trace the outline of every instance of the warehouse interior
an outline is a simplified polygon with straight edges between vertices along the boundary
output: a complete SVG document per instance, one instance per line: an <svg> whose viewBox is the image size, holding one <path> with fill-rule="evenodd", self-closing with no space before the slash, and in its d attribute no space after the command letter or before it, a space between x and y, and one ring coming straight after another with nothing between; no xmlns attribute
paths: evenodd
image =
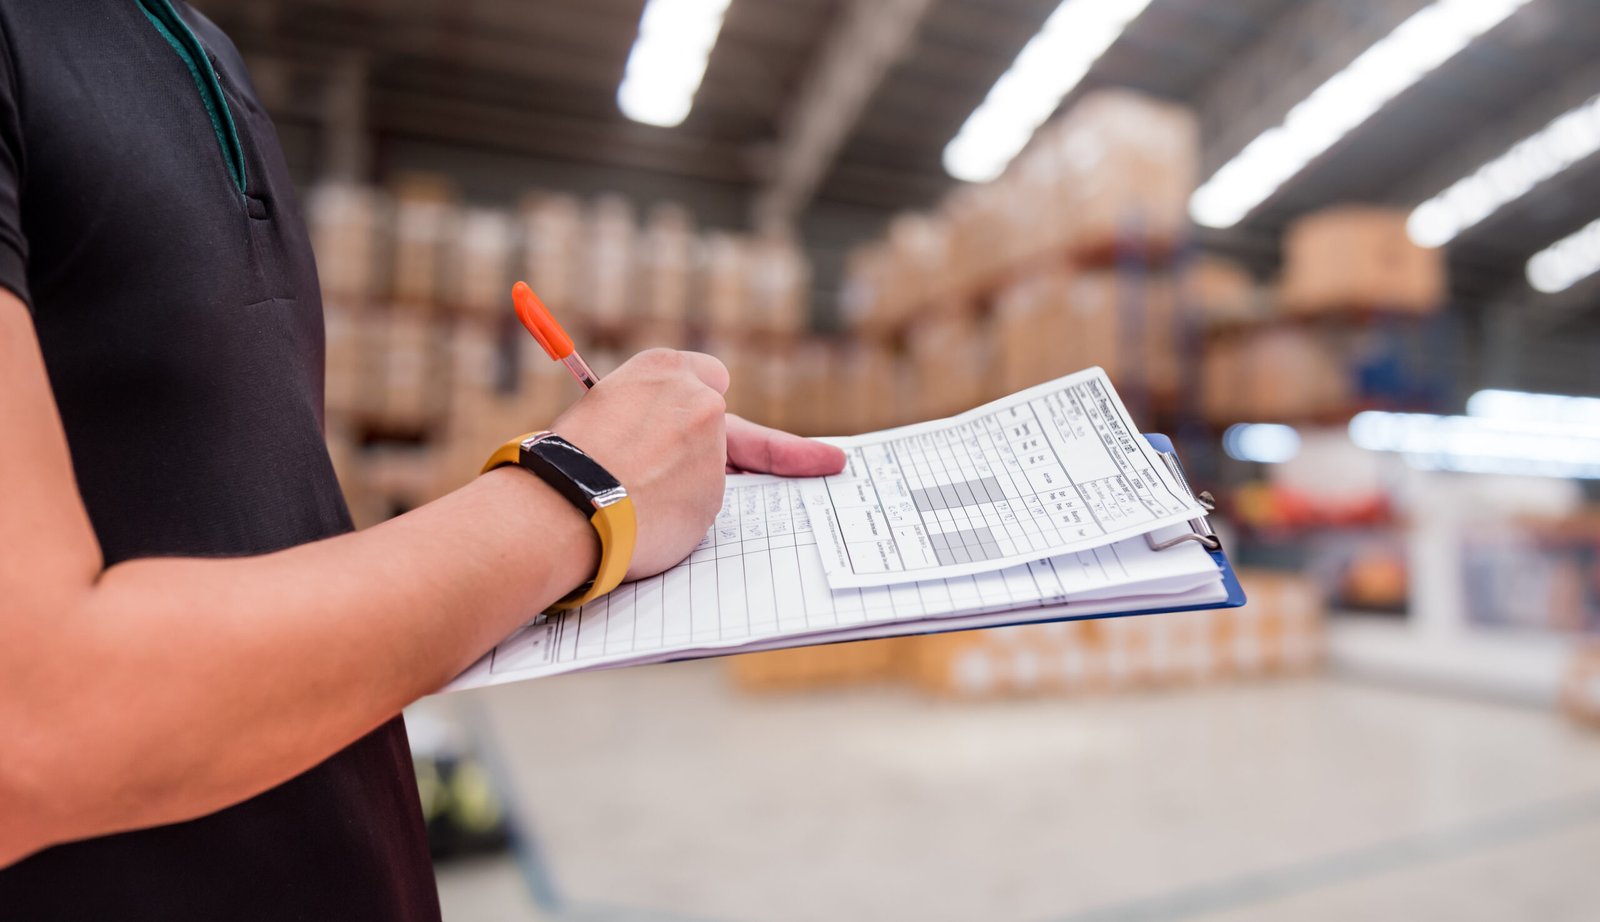
<svg viewBox="0 0 1600 922"><path fill-rule="evenodd" d="M601 375L646 346L703 349L730 366L729 411L809 436L849 435L947 416L1092 365L1104 367L1142 430L1172 434L1191 483L1216 495L1215 525L1252 601L1244 609L899 638L566 676L424 699L408 715L446 919L688 920L1595 919L1600 887L1587 859L1600 844L1600 286L1600 22L1583 0L294 0L191 0L234 39L276 124L312 230L326 306L328 443L357 523L370 526L468 482L494 444L552 419L579 391L514 322L508 292L517 278L539 290Z"/></svg>

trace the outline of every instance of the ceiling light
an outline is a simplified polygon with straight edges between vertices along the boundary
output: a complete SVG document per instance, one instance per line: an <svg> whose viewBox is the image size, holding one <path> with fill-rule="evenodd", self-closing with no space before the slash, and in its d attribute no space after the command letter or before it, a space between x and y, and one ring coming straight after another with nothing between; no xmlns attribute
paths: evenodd
<svg viewBox="0 0 1600 922"><path fill-rule="evenodd" d="M1562 292L1600 271L1600 219L1535 255L1527 262L1526 273L1530 285L1540 292L1551 294Z"/></svg>
<svg viewBox="0 0 1600 922"><path fill-rule="evenodd" d="M1538 421L1462 416L1440 416L1369 411L1358 414L1348 426L1353 443L1368 450L1400 453L1409 464L1420 469L1592 479L1600 479L1600 427Z"/></svg>
<svg viewBox="0 0 1600 922"><path fill-rule="evenodd" d="M1474 417L1555 425L1586 427L1600 433L1600 398L1487 389L1476 392L1467 402L1467 414Z"/></svg>
<svg viewBox="0 0 1600 922"><path fill-rule="evenodd" d="M971 182L984 182L997 178L1094 64L1151 0L1063 0L996 83L943 151L943 164L952 177Z"/></svg>
<svg viewBox="0 0 1600 922"><path fill-rule="evenodd" d="M1223 437L1223 446L1225 453L1236 460L1273 464L1286 462L1298 455L1301 444L1300 434L1294 428L1279 424L1235 424L1226 430Z"/></svg>
<svg viewBox="0 0 1600 922"><path fill-rule="evenodd" d="M1405 90L1525 4L1528 0L1436 0L1382 38L1290 110L1283 123L1264 132L1197 189L1190 201L1190 214L1197 223L1214 228L1228 228L1238 223L1308 165Z"/></svg>
<svg viewBox="0 0 1600 922"><path fill-rule="evenodd" d="M631 50L617 95L619 107L631 120L663 127L677 126L687 117L707 66L709 56L720 32L729 0L648 0L641 16L637 37Z"/></svg>
<svg viewBox="0 0 1600 922"><path fill-rule="evenodd" d="M1435 247L1449 244L1454 238L1549 179L1600 150L1600 96L1560 116L1538 132L1513 145L1509 150L1414 209L1407 228L1413 240L1421 246Z"/></svg>

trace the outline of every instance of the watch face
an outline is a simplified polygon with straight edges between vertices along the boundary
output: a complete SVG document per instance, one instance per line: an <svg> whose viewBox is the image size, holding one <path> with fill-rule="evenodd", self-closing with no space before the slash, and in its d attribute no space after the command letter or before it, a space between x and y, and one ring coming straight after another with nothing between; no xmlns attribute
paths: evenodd
<svg viewBox="0 0 1600 922"><path fill-rule="evenodd" d="M522 443L521 463L550 484L587 515L625 496L626 492L613 475L571 443L550 432Z"/></svg>

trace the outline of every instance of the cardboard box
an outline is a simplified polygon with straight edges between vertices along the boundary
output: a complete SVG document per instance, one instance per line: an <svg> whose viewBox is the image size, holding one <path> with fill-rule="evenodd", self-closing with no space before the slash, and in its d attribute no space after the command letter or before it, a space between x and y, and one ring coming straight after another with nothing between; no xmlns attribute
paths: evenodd
<svg viewBox="0 0 1600 922"><path fill-rule="evenodd" d="M458 215L453 184L441 177L428 174L403 174L391 183L394 206L392 256L390 261L391 299L415 309L431 307L444 299L449 254L457 235Z"/></svg>
<svg viewBox="0 0 1600 922"><path fill-rule="evenodd" d="M603 195L594 202L589 218L588 248L586 254L588 270L587 286L589 319L596 326L606 331L619 330L637 311L638 293L634 284L637 229L634 208L629 200L619 195Z"/></svg>
<svg viewBox="0 0 1600 922"><path fill-rule="evenodd" d="M693 272L698 258L698 243L691 215L684 207L663 203L652 209L640 246L640 278L639 295L642 318L656 324L658 333L668 324L685 325L688 319Z"/></svg>
<svg viewBox="0 0 1600 922"><path fill-rule="evenodd" d="M740 655L729 659L728 664L732 680L744 692L809 691L891 681L899 677L906 651L911 647L912 638L890 638L878 640L833 644Z"/></svg>
<svg viewBox="0 0 1600 922"><path fill-rule="evenodd" d="M1215 341L1207 346L1201 367L1202 411L1216 423L1275 420L1293 422L1342 413L1354 400L1351 377L1331 344L1311 330L1288 328L1265 328L1240 337Z"/></svg>
<svg viewBox="0 0 1600 922"><path fill-rule="evenodd" d="M745 289L750 300L747 311L749 327L755 330L787 336L798 334L809 325L811 276L808 261L794 239L786 236L769 236L752 241L747 248L746 270L748 274Z"/></svg>
<svg viewBox="0 0 1600 922"><path fill-rule="evenodd" d="M515 244L511 217L502 211L472 207L461 212L458 233L451 242L453 249L450 260L451 283L447 300L469 312L494 318L512 310L510 291L514 282L513 259Z"/></svg>
<svg viewBox="0 0 1600 922"><path fill-rule="evenodd" d="M379 377L381 390L375 424L383 429L399 432L426 431L441 421L449 403L449 327L424 311L397 309L378 316L381 372Z"/></svg>
<svg viewBox="0 0 1600 922"><path fill-rule="evenodd" d="M519 218L522 251L519 272L548 307L566 323L568 318L581 314L588 305L579 298L583 261L581 242L583 235L583 213L579 202L570 196L535 193L524 198Z"/></svg>
<svg viewBox="0 0 1600 922"><path fill-rule="evenodd" d="M343 301L356 305L382 295L380 279L385 259L385 231L391 224L391 204L385 195L373 189L341 183L327 183L314 188L308 196L307 211L319 277L326 302Z"/></svg>
<svg viewBox="0 0 1600 922"><path fill-rule="evenodd" d="M1197 184L1199 157L1198 121L1190 110L1125 90L1099 90L1086 95L1054 126L1049 127L1041 146L1059 160L1062 178L1059 206L1072 216L1069 233L1074 250L1089 255L1122 244L1166 246L1188 234L1188 201Z"/></svg>
<svg viewBox="0 0 1600 922"><path fill-rule="evenodd" d="M1078 694L1190 685L1219 679L1306 675L1321 665L1324 649L1325 602L1313 581L1294 575L1245 570L1239 573L1251 602L1242 609L1182 612L1029 625L918 637L907 672L919 689L936 695L967 698L1036 694Z"/></svg>
<svg viewBox="0 0 1600 922"><path fill-rule="evenodd" d="M959 413L982 403L993 349L987 326L979 324L970 315L953 315L925 319L914 324L908 333L907 351L918 395L917 418L932 419Z"/></svg>
<svg viewBox="0 0 1600 922"><path fill-rule="evenodd" d="M887 297L890 256L887 244L875 243L853 249L847 256L839 303L840 320L845 327L859 335L871 336L882 335L898 324L900 318L889 315Z"/></svg>
<svg viewBox="0 0 1600 922"><path fill-rule="evenodd" d="M1268 306L1266 297L1252 275L1238 263L1220 257L1207 255L1196 258L1183 268L1179 279L1180 299L1193 310L1196 316L1207 324L1244 323L1265 318Z"/></svg>
<svg viewBox="0 0 1600 922"><path fill-rule="evenodd" d="M749 307L751 300L749 292L748 243L745 239L728 233L716 232L706 236L703 243L702 278L699 295L707 327L717 335L732 334L747 328Z"/></svg>
<svg viewBox="0 0 1600 922"><path fill-rule="evenodd" d="M1446 295L1446 276L1442 251L1417 246L1407 235L1405 210L1343 205L1307 215L1290 226L1284 238L1284 271L1281 297L1284 308L1293 313L1382 310L1429 314L1442 308Z"/></svg>

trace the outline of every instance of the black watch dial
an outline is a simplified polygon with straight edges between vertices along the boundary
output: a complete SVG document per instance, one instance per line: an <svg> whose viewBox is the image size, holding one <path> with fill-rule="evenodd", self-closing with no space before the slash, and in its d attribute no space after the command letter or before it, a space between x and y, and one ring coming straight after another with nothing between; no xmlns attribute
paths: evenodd
<svg viewBox="0 0 1600 922"><path fill-rule="evenodd" d="M520 463L556 489L587 516L592 515L598 506L596 499L618 491L622 486L613 475L571 443L556 434L548 434L529 443L523 443L520 453Z"/></svg>

